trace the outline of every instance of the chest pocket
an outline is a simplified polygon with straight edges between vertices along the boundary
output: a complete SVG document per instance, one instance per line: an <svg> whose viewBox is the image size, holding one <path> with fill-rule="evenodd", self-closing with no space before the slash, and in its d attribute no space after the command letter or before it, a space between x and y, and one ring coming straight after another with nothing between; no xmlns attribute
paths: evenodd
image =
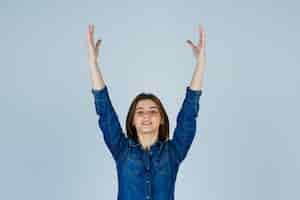
<svg viewBox="0 0 300 200"><path fill-rule="evenodd" d="M153 164L154 166L155 171L157 175L170 175L171 173L171 168L170 163L167 156L166 156L164 157L163 157L159 160L154 160Z"/></svg>
<svg viewBox="0 0 300 200"><path fill-rule="evenodd" d="M128 155L126 162L126 171L128 174L135 175L142 175L144 172L145 171L143 161L138 156L133 154L134 155Z"/></svg>

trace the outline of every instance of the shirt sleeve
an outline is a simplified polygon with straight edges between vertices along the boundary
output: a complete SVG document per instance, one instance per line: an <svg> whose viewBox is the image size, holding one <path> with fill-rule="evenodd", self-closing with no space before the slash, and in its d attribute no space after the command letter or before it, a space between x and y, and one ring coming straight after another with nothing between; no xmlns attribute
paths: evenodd
<svg viewBox="0 0 300 200"><path fill-rule="evenodd" d="M126 138L121 127L118 117L114 109L110 99L107 86L103 87L105 88L100 89L96 89L92 88L91 91L94 97L94 101L96 110L96 114L99 116L98 121L98 125L101 130L103 134L104 140L112 155L115 161L117 161L119 154L124 146L126 142Z"/></svg>
<svg viewBox="0 0 300 200"><path fill-rule="evenodd" d="M185 97L179 112L176 119L176 126L174 132L173 138L171 142L175 148L176 153L178 162L180 162L184 160L193 141L196 131L196 118L198 117L200 96L202 95L202 90L193 90L189 88L191 87L186 87L186 92Z"/></svg>

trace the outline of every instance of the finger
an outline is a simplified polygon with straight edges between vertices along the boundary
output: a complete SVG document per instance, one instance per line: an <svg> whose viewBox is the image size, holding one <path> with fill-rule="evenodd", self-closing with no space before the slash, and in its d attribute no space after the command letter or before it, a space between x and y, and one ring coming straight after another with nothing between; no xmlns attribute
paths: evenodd
<svg viewBox="0 0 300 200"><path fill-rule="evenodd" d="M92 24L89 24L87 36L88 36L88 45L91 47L95 46L94 45L93 33L93 29L94 29Z"/></svg>
<svg viewBox="0 0 300 200"><path fill-rule="evenodd" d="M96 45L96 49L98 49L100 45L102 40L97 40Z"/></svg>
<svg viewBox="0 0 300 200"><path fill-rule="evenodd" d="M206 46L206 35L205 31L203 31L202 37L202 41L201 45L202 43L202 48L205 48Z"/></svg>
<svg viewBox="0 0 300 200"><path fill-rule="evenodd" d="M198 44L200 48L205 48L205 34L203 26L199 25L199 44Z"/></svg>
<svg viewBox="0 0 300 200"><path fill-rule="evenodd" d="M93 44L94 41L94 26L95 25L91 24L90 31L90 37Z"/></svg>
<svg viewBox="0 0 300 200"><path fill-rule="evenodd" d="M191 40L187 40L187 43L193 48L197 47L192 43L192 41Z"/></svg>
<svg viewBox="0 0 300 200"><path fill-rule="evenodd" d="M89 24L89 31L92 32L94 31L94 25L93 24Z"/></svg>
<svg viewBox="0 0 300 200"><path fill-rule="evenodd" d="M89 44L91 40L91 33L90 35L91 31L91 26L89 23L87 33L87 38Z"/></svg>

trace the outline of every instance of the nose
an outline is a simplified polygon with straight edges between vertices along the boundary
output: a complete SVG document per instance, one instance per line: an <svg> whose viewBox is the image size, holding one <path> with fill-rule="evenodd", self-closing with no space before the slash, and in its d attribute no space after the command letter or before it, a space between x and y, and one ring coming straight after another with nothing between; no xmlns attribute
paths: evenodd
<svg viewBox="0 0 300 200"><path fill-rule="evenodd" d="M150 112L144 112L143 114L143 118L146 119L148 119L152 116Z"/></svg>
<svg viewBox="0 0 300 200"><path fill-rule="evenodd" d="M143 118L146 119L150 118L150 114L147 112L146 112L143 114Z"/></svg>

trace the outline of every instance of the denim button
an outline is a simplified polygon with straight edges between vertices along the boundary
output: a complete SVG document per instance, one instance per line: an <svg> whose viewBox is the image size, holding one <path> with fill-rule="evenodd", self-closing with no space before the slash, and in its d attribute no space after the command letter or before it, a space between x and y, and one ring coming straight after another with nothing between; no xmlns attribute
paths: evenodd
<svg viewBox="0 0 300 200"><path fill-rule="evenodd" d="M150 199L150 196L146 196L146 199Z"/></svg>

